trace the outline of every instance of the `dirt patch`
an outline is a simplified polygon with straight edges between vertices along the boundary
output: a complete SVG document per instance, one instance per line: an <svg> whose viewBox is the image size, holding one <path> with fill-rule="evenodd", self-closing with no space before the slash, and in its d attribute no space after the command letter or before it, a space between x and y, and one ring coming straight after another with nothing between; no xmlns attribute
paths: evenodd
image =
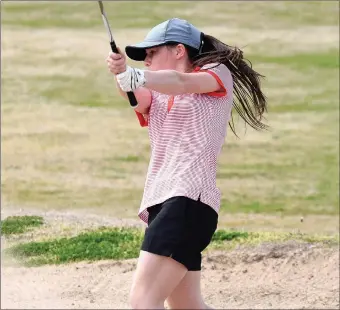
<svg viewBox="0 0 340 310"><path fill-rule="evenodd" d="M204 267L202 271L202 291L207 303L219 309L245 308L260 309L306 308L327 309L339 307L339 249L322 248L308 244L301 244L292 242L281 244L265 244L255 249L245 248L240 248L231 252L209 252L204 258ZM135 268L136 259L124 261L104 261L93 263L79 263L57 266L48 266L32 268L9 266L2 268L2 277L1 308L32 309L66 308L70 309L96 309L129 308L127 301L133 273Z"/></svg>

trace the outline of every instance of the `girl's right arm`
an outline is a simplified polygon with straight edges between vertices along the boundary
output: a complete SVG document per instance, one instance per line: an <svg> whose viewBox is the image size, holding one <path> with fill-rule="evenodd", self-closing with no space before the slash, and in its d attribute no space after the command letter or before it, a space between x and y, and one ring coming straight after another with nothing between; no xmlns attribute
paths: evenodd
<svg viewBox="0 0 340 310"><path fill-rule="evenodd" d="M140 87L134 91L134 94L138 103L138 105L133 109L136 111L142 114L148 114L151 103L152 97L151 92L148 88ZM116 84L118 89L121 96L127 100L128 100L128 98L127 93L122 91L117 82Z"/></svg>
<svg viewBox="0 0 340 310"><path fill-rule="evenodd" d="M137 107L134 108L135 111L144 114L148 114L151 103L152 98L151 91L146 88L141 87L135 90L134 94L138 103ZM119 54L114 53L110 52L109 57L108 55L107 61L110 72L114 74L115 76L120 73L126 71L126 58L125 54L121 52L120 48L118 48ZM128 97L125 92L121 90L120 86L116 82L120 95L128 101Z"/></svg>

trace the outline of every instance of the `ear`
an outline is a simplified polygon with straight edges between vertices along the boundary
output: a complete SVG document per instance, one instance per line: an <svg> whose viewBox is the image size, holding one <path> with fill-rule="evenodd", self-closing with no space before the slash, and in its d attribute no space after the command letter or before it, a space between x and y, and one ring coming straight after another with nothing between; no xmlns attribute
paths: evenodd
<svg viewBox="0 0 340 310"><path fill-rule="evenodd" d="M175 49L175 53L176 59L182 59L180 58L184 57L185 53L186 53L186 49L184 45L182 44L178 44Z"/></svg>

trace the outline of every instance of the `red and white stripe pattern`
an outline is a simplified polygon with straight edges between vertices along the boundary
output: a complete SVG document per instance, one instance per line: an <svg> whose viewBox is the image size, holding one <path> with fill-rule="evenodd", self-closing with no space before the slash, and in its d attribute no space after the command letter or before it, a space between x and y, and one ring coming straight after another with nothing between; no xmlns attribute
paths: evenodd
<svg viewBox="0 0 340 310"><path fill-rule="evenodd" d="M196 200L200 197L201 201L210 206L217 212L219 211L221 195L219 190L216 186L217 158L224 143L231 112L233 99L233 83L231 73L225 65L209 64L194 71L206 71L213 75L220 84L222 91L203 94L187 94L175 96L169 96L152 91L152 102L147 120L138 111L136 113L142 126L148 126L151 146L151 156L145 184L143 197L138 215L147 224L148 216L147 208L160 203L174 196L185 196Z"/></svg>

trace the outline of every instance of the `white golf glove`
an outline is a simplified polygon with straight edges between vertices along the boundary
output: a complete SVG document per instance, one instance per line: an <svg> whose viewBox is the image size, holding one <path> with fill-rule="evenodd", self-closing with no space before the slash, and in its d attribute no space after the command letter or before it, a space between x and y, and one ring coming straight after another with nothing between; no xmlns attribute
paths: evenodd
<svg viewBox="0 0 340 310"><path fill-rule="evenodd" d="M129 67L131 66L127 66L125 71L115 76L120 87L124 92L128 92L133 91L138 88L144 86L146 82L144 72L145 71L140 69Z"/></svg>

